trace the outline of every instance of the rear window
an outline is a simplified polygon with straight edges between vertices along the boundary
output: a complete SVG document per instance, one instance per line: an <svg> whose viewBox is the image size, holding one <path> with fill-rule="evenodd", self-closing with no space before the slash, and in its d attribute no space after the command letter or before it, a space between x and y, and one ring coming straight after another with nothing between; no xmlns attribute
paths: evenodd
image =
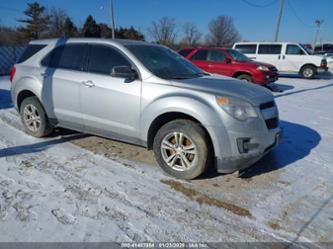
<svg viewBox="0 0 333 249"><path fill-rule="evenodd" d="M32 45L28 45L28 46L25 50L20 58L17 63L21 63L27 60L37 53L38 52L45 47L46 47L46 45L34 44L30 44Z"/></svg>
<svg viewBox="0 0 333 249"><path fill-rule="evenodd" d="M192 49L184 49L178 52L178 53L184 57L188 56L192 51Z"/></svg>
<svg viewBox="0 0 333 249"><path fill-rule="evenodd" d="M207 50L198 50L191 58L191 60L198 60L205 61L207 60L208 52Z"/></svg>
<svg viewBox="0 0 333 249"><path fill-rule="evenodd" d="M56 48L48 55L42 60L41 64L44 66L49 67L66 69L75 70L82 70L86 48L86 44L69 44L67 45L63 45Z"/></svg>
<svg viewBox="0 0 333 249"><path fill-rule="evenodd" d="M278 44L260 44L259 47L258 54L281 54L281 51L282 45Z"/></svg>
<svg viewBox="0 0 333 249"><path fill-rule="evenodd" d="M256 54L257 45L255 44L238 44L240 45L236 45L235 48L236 49L241 52L247 54Z"/></svg>

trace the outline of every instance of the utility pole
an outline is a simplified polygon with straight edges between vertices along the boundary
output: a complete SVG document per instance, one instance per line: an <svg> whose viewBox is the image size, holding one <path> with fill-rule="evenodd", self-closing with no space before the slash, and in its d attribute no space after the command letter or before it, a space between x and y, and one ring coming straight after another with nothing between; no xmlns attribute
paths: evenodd
<svg viewBox="0 0 333 249"><path fill-rule="evenodd" d="M110 13L112 21L112 39L115 39L115 24L114 11L113 4L113 0L110 0Z"/></svg>
<svg viewBox="0 0 333 249"><path fill-rule="evenodd" d="M285 0L279 0L279 12L277 20L276 27L275 37L274 41L277 42L278 40L280 28L280 25L283 11L284 1Z"/></svg>
<svg viewBox="0 0 333 249"><path fill-rule="evenodd" d="M316 21L314 22L317 27L314 40L313 46L313 50L314 50L317 42L320 30L321 23L322 25L324 21L325 20L321 20L317 19L318 20L314 20Z"/></svg>

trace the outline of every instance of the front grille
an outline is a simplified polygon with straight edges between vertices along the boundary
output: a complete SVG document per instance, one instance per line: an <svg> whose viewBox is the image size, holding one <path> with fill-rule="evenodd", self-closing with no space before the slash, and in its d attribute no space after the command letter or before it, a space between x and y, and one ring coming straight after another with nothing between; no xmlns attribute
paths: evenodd
<svg viewBox="0 0 333 249"><path fill-rule="evenodd" d="M265 120L266 125L268 129L273 129L278 127L279 123L279 121L277 117L275 118Z"/></svg>
<svg viewBox="0 0 333 249"><path fill-rule="evenodd" d="M265 118L265 122L268 129L273 129L278 127L279 125L279 121L277 112L276 110L276 115L272 115L272 110L274 111L273 107L274 108L276 108L275 102L273 101L269 101L271 102L262 103L259 107L262 113L264 118Z"/></svg>
<svg viewBox="0 0 333 249"><path fill-rule="evenodd" d="M275 102L273 101L269 102L268 102L261 104L260 103L260 108L261 110L271 108L275 106Z"/></svg>

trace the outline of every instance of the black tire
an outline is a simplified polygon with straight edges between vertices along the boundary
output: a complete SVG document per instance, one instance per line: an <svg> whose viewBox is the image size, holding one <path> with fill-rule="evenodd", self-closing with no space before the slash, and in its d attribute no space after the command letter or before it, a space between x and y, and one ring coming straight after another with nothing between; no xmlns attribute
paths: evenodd
<svg viewBox="0 0 333 249"><path fill-rule="evenodd" d="M300 72L301 76L306 79L310 79L314 78L315 74L316 76L317 71L316 67L309 65L302 67L302 68Z"/></svg>
<svg viewBox="0 0 333 249"><path fill-rule="evenodd" d="M29 97L25 99L24 99L20 107L20 114L22 122L24 126L25 130L26 133L35 137L44 137L48 135L53 131L53 127L50 124L47 116L41 104L37 98L38 97ZM33 121L29 127L28 123L28 119L32 117L30 114L30 116L26 113L34 113L36 117L34 120L35 120L36 126L34 126Z"/></svg>
<svg viewBox="0 0 333 249"><path fill-rule="evenodd" d="M170 122L161 127L158 131L154 139L153 148L156 160L164 171L170 175L180 179L193 179L199 176L204 172L211 161L210 158L209 145L206 133L200 125L190 120L179 119ZM181 151L175 151L179 149L174 148L170 150L162 148L162 142L168 141L174 146L176 147L177 141L174 145L172 140L176 140L175 134L183 134L183 140L178 136L178 141L182 140L180 148ZM164 158L173 156L174 155L179 158L175 160L174 167L169 166ZM195 149L191 150L192 152L188 154L183 151L191 151L184 148L192 147L192 144ZM184 166L184 170L174 168L178 168L177 164ZM190 167L185 167L185 161L190 163ZM196 154L192 154L195 150ZM170 140L167 139L171 136ZM187 158L184 160L184 156Z"/></svg>
<svg viewBox="0 0 333 249"><path fill-rule="evenodd" d="M238 76L237 75L237 79L248 82L252 82L252 79L250 75L244 74L242 74Z"/></svg>

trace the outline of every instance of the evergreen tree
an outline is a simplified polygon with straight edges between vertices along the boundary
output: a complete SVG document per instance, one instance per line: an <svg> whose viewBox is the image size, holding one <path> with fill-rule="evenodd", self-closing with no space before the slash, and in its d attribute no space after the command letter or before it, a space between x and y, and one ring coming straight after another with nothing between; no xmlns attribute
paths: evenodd
<svg viewBox="0 0 333 249"><path fill-rule="evenodd" d="M116 29L116 37L122 39L140 40L144 40L144 36L141 32L137 30L132 26L129 28L125 28L121 27L118 29Z"/></svg>
<svg viewBox="0 0 333 249"><path fill-rule="evenodd" d="M37 2L32 2L34 3L27 3L28 6L24 13L27 17L27 19L18 20L26 25L25 26L19 28L19 31L23 33L27 38L32 39L39 39L43 33L44 32L48 29L49 21L50 23L50 18L49 16L45 14L46 9Z"/></svg>
<svg viewBox="0 0 333 249"><path fill-rule="evenodd" d="M67 17L64 22L64 36L67 37L73 37L78 35L78 31L77 29L69 17Z"/></svg>
<svg viewBox="0 0 333 249"><path fill-rule="evenodd" d="M86 20L83 27L83 33L85 37L101 37L101 30L99 26L91 15L89 15Z"/></svg>

